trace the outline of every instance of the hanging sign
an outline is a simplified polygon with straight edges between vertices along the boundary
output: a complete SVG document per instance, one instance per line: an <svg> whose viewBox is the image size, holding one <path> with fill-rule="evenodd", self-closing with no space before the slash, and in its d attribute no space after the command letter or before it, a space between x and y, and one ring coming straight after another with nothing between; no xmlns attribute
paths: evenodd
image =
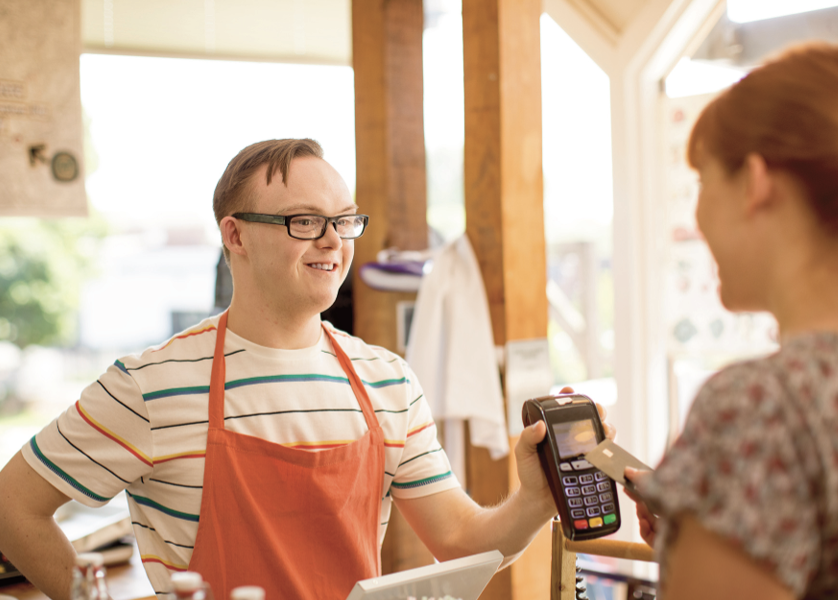
<svg viewBox="0 0 838 600"><path fill-rule="evenodd" d="M79 57L81 47L80 0L4 0L0 23L0 182L0 216L31 216L50 217L86 215L86 198L83 175L83 130L80 94Z"/></svg>

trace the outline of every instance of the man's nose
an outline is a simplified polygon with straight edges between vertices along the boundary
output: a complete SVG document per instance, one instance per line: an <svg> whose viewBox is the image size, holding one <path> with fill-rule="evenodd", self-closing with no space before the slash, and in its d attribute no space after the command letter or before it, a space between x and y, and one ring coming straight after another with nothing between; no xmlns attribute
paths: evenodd
<svg viewBox="0 0 838 600"><path fill-rule="evenodd" d="M343 241L337 231L337 222L331 221L326 223L326 231L322 237L317 242L321 243L325 247L341 248Z"/></svg>

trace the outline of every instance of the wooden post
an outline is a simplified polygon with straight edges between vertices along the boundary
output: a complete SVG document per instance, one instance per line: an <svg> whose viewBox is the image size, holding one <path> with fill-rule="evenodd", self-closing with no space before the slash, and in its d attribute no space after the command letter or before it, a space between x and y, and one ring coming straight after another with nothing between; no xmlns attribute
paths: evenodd
<svg viewBox="0 0 838 600"><path fill-rule="evenodd" d="M608 539L600 539L585 541L571 541L564 536L560 521L556 517L552 522L552 561L550 591L550 600L575 600L576 572L576 559L577 553L622 559L649 562L656 562L653 548L644 543L627 542Z"/></svg>
<svg viewBox="0 0 838 600"><path fill-rule="evenodd" d="M552 561L550 595L550 600L575 600L576 556L576 552L568 549L560 522L555 518L552 523Z"/></svg>
<svg viewBox="0 0 838 600"><path fill-rule="evenodd" d="M547 337L546 264L543 213L540 35L541 0L463 0L465 103L465 184L466 232L477 256L486 288L496 345L503 346L507 341ZM480 599L546 598L549 593L551 544L547 525L531 547L511 568L497 574ZM474 499L482 504L494 504L509 493L518 476L514 472L514 460L491 461L486 450L470 448L467 469L468 486Z"/></svg>
<svg viewBox="0 0 838 600"><path fill-rule="evenodd" d="M423 12L422 0L352 0L353 58L355 81L356 147L357 174L356 201L362 212L370 215L370 224L365 235L356 242L353 294L355 334L372 344L396 351L396 305L398 301L416 298L413 294L381 292L369 288L358 278L358 266L375 259L377 252L390 246L404 250L416 250L427 248L425 157L424 137L422 52ZM382 572L388 573L432 563L433 559L394 507L382 553Z"/></svg>

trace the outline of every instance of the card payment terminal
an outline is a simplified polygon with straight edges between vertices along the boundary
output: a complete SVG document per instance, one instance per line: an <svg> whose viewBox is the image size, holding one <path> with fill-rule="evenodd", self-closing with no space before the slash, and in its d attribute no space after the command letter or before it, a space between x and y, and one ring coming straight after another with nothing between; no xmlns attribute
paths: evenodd
<svg viewBox="0 0 838 600"><path fill-rule="evenodd" d="M588 396L573 393L532 399L525 402L522 415L524 425L528 426L542 419L548 427L544 440L536 448L556 505L565 537L572 540L589 540L612 534L620 528L621 521L618 500L614 481L586 460L584 454L594 448L606 437L596 406Z"/></svg>

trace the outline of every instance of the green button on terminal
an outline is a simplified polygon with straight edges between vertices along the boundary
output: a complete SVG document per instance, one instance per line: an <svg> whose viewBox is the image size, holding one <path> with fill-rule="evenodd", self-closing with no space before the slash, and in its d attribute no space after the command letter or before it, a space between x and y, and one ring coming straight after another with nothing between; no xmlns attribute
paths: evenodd
<svg viewBox="0 0 838 600"><path fill-rule="evenodd" d="M616 515L614 514L609 514L604 516L604 523L607 525L615 522L616 520Z"/></svg>

